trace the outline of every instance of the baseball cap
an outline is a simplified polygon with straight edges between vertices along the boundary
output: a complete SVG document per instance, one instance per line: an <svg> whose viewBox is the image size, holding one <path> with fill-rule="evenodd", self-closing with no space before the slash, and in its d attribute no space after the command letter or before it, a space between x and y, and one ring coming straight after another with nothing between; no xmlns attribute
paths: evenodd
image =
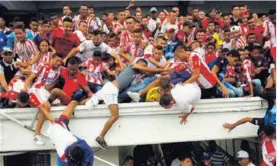
<svg viewBox="0 0 277 166"><path fill-rule="evenodd" d="M188 28L194 27L193 23L187 21L185 22L184 22L183 26L185 27L186 26L190 27Z"/></svg>
<svg viewBox="0 0 277 166"><path fill-rule="evenodd" d="M150 13L155 12L157 12L157 8L155 7L151 7L150 12Z"/></svg>
<svg viewBox="0 0 277 166"><path fill-rule="evenodd" d="M212 156L211 152L204 152L202 158L202 160L210 160Z"/></svg>
<svg viewBox="0 0 277 166"><path fill-rule="evenodd" d="M245 151L241 150L237 152L236 157L237 160L248 158L249 158L249 154Z"/></svg>
<svg viewBox="0 0 277 166"><path fill-rule="evenodd" d="M1 54L10 53L12 53L12 50L8 47L3 47Z"/></svg>
<svg viewBox="0 0 277 166"><path fill-rule="evenodd" d="M239 31L240 30L239 26L232 26L230 30L232 32Z"/></svg>

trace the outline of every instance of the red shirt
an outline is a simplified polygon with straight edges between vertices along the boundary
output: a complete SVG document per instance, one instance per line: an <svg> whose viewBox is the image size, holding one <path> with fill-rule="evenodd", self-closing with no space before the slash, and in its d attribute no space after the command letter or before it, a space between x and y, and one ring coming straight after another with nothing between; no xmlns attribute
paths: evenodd
<svg viewBox="0 0 277 166"><path fill-rule="evenodd" d="M57 28L51 33L51 37L50 41L52 41L52 44L56 51L56 52L60 54L64 57L66 57L71 50L73 48L79 46L80 42L80 41L77 35L73 33L69 33L71 34L67 36L64 36L64 30L61 28Z"/></svg>
<svg viewBox="0 0 277 166"><path fill-rule="evenodd" d="M63 86L63 91L66 93L67 97L71 97L73 94L75 92L80 89L81 89L88 85L87 84L85 77L82 73L78 71L76 75L75 79L73 79L69 77L68 69L66 68L62 68L61 74L65 81L64 88Z"/></svg>
<svg viewBox="0 0 277 166"><path fill-rule="evenodd" d="M202 21L202 28L205 29L209 26L208 25L210 19L208 18L204 18ZM219 27L224 27L224 23L222 19L220 19L216 18L215 21L216 22L221 26Z"/></svg>
<svg viewBox="0 0 277 166"><path fill-rule="evenodd" d="M255 30L248 29L248 35L250 33L254 33L256 36L256 41L259 43L261 43L263 38L264 28L263 26L259 26L254 29Z"/></svg>
<svg viewBox="0 0 277 166"><path fill-rule="evenodd" d="M206 64L208 64L215 60L217 58L216 53L212 53L214 54L208 54L205 56L205 60Z"/></svg>

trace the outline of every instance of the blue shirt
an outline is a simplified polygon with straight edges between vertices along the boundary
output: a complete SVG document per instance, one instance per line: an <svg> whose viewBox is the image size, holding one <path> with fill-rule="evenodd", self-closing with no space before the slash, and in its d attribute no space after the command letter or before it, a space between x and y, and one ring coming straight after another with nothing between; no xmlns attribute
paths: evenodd
<svg viewBox="0 0 277 166"><path fill-rule="evenodd" d="M2 52L2 48L7 45L7 38L4 32L2 31L0 31L0 52Z"/></svg>
<svg viewBox="0 0 277 166"><path fill-rule="evenodd" d="M94 159L94 155L92 150L88 144L83 140L77 137L76 137L78 141L77 141L76 145L77 143L83 151L84 153L84 159L81 166L93 166ZM72 164L70 160L65 161L67 162L62 162L59 156L58 155L57 161L57 165L60 166L71 166ZM68 154L70 147L74 144L70 145L65 151L65 154Z"/></svg>
<svg viewBox="0 0 277 166"><path fill-rule="evenodd" d="M7 47L11 48L12 50L14 47L14 43L16 39L15 34L14 32L10 33L8 36ZM26 38L32 40L34 39L34 37L32 33L28 30L28 32L26 29L25 34L26 32Z"/></svg>

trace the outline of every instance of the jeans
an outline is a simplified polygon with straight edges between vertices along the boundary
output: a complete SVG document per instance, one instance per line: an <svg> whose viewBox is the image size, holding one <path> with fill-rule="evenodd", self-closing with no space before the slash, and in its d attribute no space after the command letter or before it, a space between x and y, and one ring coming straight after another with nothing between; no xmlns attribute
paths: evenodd
<svg viewBox="0 0 277 166"><path fill-rule="evenodd" d="M181 70L183 71L179 71L171 72L170 75L171 80L169 81L174 85L178 84L176 83L184 82L190 78L191 76L191 74L186 70Z"/></svg>
<svg viewBox="0 0 277 166"><path fill-rule="evenodd" d="M242 87L238 87L238 88L229 83L225 81L222 81L222 82L226 88L227 88L229 93L229 97L242 97L244 96L244 92ZM222 91L220 87L218 87L217 91L218 95L222 96Z"/></svg>
<svg viewBox="0 0 277 166"><path fill-rule="evenodd" d="M88 85L90 89L93 93L95 93L101 89L103 87L101 85L92 83L90 82L88 82Z"/></svg>
<svg viewBox="0 0 277 166"><path fill-rule="evenodd" d="M261 94L262 83L260 79L254 79L252 80L254 95L256 96L260 96Z"/></svg>
<svg viewBox="0 0 277 166"><path fill-rule="evenodd" d="M139 84L133 85L125 90L119 93L118 100L119 103L124 101L128 99L129 99L129 97L127 93L128 91L133 92L138 92L143 89L153 81L156 79L156 76L148 76L144 78L143 77L143 82Z"/></svg>

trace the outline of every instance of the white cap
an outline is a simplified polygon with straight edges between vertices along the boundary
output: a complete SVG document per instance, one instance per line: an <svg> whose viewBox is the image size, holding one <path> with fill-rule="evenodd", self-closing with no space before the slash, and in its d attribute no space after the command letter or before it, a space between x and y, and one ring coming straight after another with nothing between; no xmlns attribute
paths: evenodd
<svg viewBox="0 0 277 166"><path fill-rule="evenodd" d="M249 154L245 151L241 150L237 152L236 158L241 159L249 158Z"/></svg>
<svg viewBox="0 0 277 166"><path fill-rule="evenodd" d="M240 30L239 26L232 26L230 30L232 32L239 31Z"/></svg>

